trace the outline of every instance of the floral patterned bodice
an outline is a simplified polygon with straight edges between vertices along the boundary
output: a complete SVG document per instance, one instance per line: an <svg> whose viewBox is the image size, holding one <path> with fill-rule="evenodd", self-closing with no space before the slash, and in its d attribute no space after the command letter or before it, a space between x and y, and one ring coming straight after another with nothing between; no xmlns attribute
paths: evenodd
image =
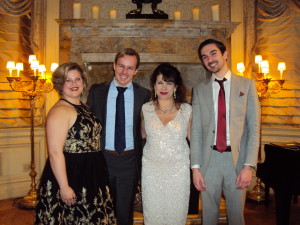
<svg viewBox="0 0 300 225"><path fill-rule="evenodd" d="M77 118L73 126L69 129L66 141L64 147L64 152L73 153L82 153L100 151L100 136L101 126L99 121L89 109L84 105L76 105L72 104L77 111Z"/></svg>

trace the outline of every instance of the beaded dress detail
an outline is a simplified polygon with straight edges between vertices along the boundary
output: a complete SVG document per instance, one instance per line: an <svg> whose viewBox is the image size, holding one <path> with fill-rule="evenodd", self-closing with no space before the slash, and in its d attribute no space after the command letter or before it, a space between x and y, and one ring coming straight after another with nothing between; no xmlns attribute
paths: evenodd
<svg viewBox="0 0 300 225"><path fill-rule="evenodd" d="M43 173L41 177L38 193L38 200L35 215L35 224L66 224L91 225L96 224L107 225L116 224L114 213L112 207L112 201L108 186L108 178L105 160L102 151L100 151L100 136L101 126L99 121L89 109L84 105L75 105L63 99L61 99L74 106L77 112L77 118L74 124L69 130L63 151L65 159L67 176L69 185L74 191L76 196L75 204L68 206L61 200L59 187L55 177L52 171L49 159L47 159Z"/></svg>
<svg viewBox="0 0 300 225"><path fill-rule="evenodd" d="M143 105L142 109L145 123L145 129L147 136L147 140L143 150L142 165L142 196L144 219L145 225L185 225L187 216L190 190L190 172L189 147L186 139L187 135L188 124L192 109L190 105L186 103L182 103L174 119L165 125L163 125L156 112L154 102L150 102Z"/></svg>

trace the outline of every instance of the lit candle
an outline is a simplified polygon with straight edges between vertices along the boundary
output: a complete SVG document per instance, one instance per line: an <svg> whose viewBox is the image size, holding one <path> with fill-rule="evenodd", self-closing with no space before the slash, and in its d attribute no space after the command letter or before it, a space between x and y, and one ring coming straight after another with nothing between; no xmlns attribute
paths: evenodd
<svg viewBox="0 0 300 225"><path fill-rule="evenodd" d="M37 60L36 55L29 55L29 57L28 61L31 65L32 61Z"/></svg>
<svg viewBox="0 0 300 225"><path fill-rule="evenodd" d="M97 6L92 6L92 18L94 19L98 19L99 17L99 7Z"/></svg>
<svg viewBox="0 0 300 225"><path fill-rule="evenodd" d="M192 11L192 19L197 21L200 20L200 9L198 8L193 8Z"/></svg>
<svg viewBox="0 0 300 225"><path fill-rule="evenodd" d="M258 73L261 73L261 68L262 56L260 55L256 55L255 58L255 63L259 64L258 65Z"/></svg>
<svg viewBox="0 0 300 225"><path fill-rule="evenodd" d="M269 72L269 64L267 60L265 60L261 62L261 71L264 75L264 79L267 79L267 75Z"/></svg>
<svg viewBox="0 0 300 225"><path fill-rule="evenodd" d="M110 19L116 19L117 17L117 10L110 10L109 15L110 13Z"/></svg>
<svg viewBox="0 0 300 225"><path fill-rule="evenodd" d="M45 79L45 73L43 73L47 70L46 69L45 65L40 65L39 64L38 69L41 74L41 78L44 79Z"/></svg>
<svg viewBox="0 0 300 225"><path fill-rule="evenodd" d="M212 13L212 21L219 21L219 5L214 5L211 7Z"/></svg>
<svg viewBox="0 0 300 225"><path fill-rule="evenodd" d="M81 3L74 3L73 6L73 18L76 19L80 19L81 17Z"/></svg>
<svg viewBox="0 0 300 225"><path fill-rule="evenodd" d="M13 61L8 61L7 64L6 68L9 70L10 77L12 77L12 72L15 68L15 62Z"/></svg>
<svg viewBox="0 0 300 225"><path fill-rule="evenodd" d="M174 11L174 20L180 20L181 18L181 12L179 11Z"/></svg>
<svg viewBox="0 0 300 225"><path fill-rule="evenodd" d="M237 69L241 74L243 77L243 72L245 71L245 67L243 62L241 62L237 64Z"/></svg>
<svg viewBox="0 0 300 225"><path fill-rule="evenodd" d="M55 71L58 66L58 64L56 63L52 63L51 65L51 69L50 69L52 72Z"/></svg>
<svg viewBox="0 0 300 225"><path fill-rule="evenodd" d="M17 77L19 77L20 73L20 71L23 71L24 67L23 68L23 63L17 63L16 66L17 73Z"/></svg>
<svg viewBox="0 0 300 225"><path fill-rule="evenodd" d="M36 71L39 67L39 61L35 60L34 59L31 63L31 67L34 71L34 76L36 76Z"/></svg>
<svg viewBox="0 0 300 225"><path fill-rule="evenodd" d="M286 70L286 66L285 62L279 62L278 65L278 69L280 72L280 80L283 80L283 71Z"/></svg>

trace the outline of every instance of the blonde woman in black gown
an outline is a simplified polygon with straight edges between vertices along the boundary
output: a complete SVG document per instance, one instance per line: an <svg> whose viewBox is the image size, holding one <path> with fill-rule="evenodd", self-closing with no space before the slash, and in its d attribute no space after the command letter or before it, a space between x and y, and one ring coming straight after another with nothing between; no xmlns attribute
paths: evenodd
<svg viewBox="0 0 300 225"><path fill-rule="evenodd" d="M40 182L35 217L35 224L100 224L116 224L113 210L112 209L112 200L109 192L107 174L104 158L100 149L100 137L101 125L94 115L81 101L81 96L85 88L87 81L84 73L81 67L75 63L66 63L58 67L53 74L52 80L56 91L61 95L61 99L54 105L47 116L46 127L49 158L47 160Z"/></svg>

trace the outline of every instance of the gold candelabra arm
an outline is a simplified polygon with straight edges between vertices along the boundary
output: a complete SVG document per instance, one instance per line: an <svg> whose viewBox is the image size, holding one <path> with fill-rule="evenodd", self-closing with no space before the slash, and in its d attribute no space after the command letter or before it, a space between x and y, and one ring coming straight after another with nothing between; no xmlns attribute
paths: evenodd
<svg viewBox="0 0 300 225"><path fill-rule="evenodd" d="M260 79L262 80L257 80L256 84L256 88L258 93L258 95L260 99L265 98L268 96L269 97L268 89L268 85L271 79Z"/></svg>
<svg viewBox="0 0 300 225"><path fill-rule="evenodd" d="M28 86L24 83L28 81L23 81L22 82L21 77L7 77L7 81L8 80L13 91L20 92L22 92L23 97L28 97L31 99L33 99L41 97L43 93L47 93L53 90L53 86L52 82L47 82L47 80L45 79L40 79L39 76L30 76L31 80L31 84L30 87L26 88Z"/></svg>
<svg viewBox="0 0 300 225"><path fill-rule="evenodd" d="M21 77L6 77L9 82L10 86L13 91L20 92L26 91L27 90L23 89L23 86L21 81Z"/></svg>
<svg viewBox="0 0 300 225"><path fill-rule="evenodd" d="M257 80L256 85L257 90L258 94L260 100L263 99L269 98L271 94L275 94L281 91L283 87L285 80L273 80L270 78L265 78L267 79L263 79Z"/></svg>
<svg viewBox="0 0 300 225"><path fill-rule="evenodd" d="M47 93L53 90L53 86L52 82L47 82L47 79L39 79L38 82L38 90L41 92Z"/></svg>
<svg viewBox="0 0 300 225"><path fill-rule="evenodd" d="M270 90L270 94L275 94L281 91L283 87L283 85L285 81L286 80L273 80L272 84L271 82Z"/></svg>

